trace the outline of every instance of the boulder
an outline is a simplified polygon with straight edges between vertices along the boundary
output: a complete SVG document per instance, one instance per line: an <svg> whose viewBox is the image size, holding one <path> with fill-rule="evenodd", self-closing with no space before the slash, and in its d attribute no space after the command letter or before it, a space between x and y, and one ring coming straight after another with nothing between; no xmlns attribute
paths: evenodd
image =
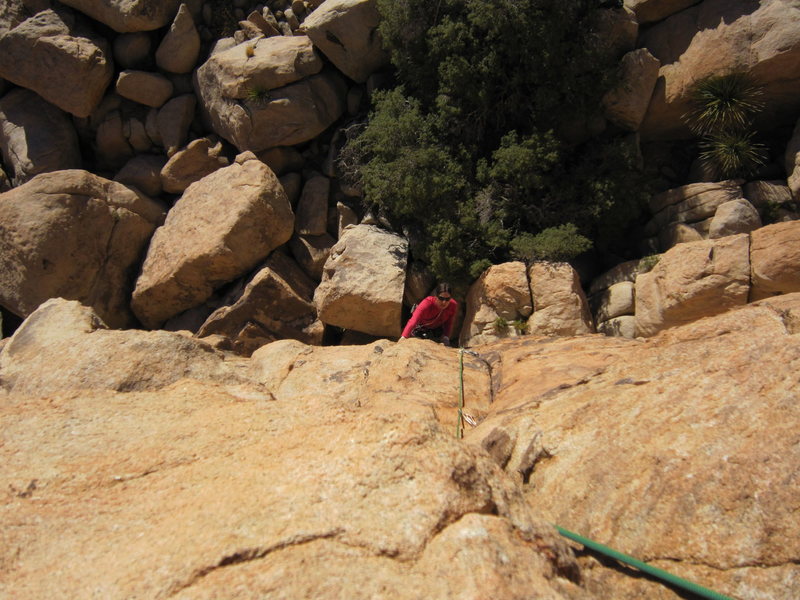
<svg viewBox="0 0 800 600"><path fill-rule="evenodd" d="M99 123L95 136L95 144L96 166L104 170L114 170L122 168L136 153L125 135L124 124L121 112L117 110L113 110L104 115L103 120Z"/></svg>
<svg viewBox="0 0 800 600"><path fill-rule="evenodd" d="M590 285L589 290L590 295L594 295L607 289L617 283L628 281L633 282L642 268L639 260L624 261L616 265L593 280Z"/></svg>
<svg viewBox="0 0 800 600"><path fill-rule="evenodd" d="M105 0L101 2L94 0L63 0L63 4L70 6L98 21L121 33L130 32L149 31L161 28L170 22L180 4L180 0Z"/></svg>
<svg viewBox="0 0 800 600"><path fill-rule="evenodd" d="M466 347L485 343L509 336L515 336L520 334L519 328L514 326L514 322L521 322L531 315L533 308L530 288L527 277L525 264L519 261L515 261L492 266L486 270L470 288L466 300L466 310L460 337L460 344Z"/></svg>
<svg viewBox="0 0 800 600"><path fill-rule="evenodd" d="M636 19L640 25L648 24L662 20L695 4L697 4L702 0L624 0L625 7L631 10L635 13Z"/></svg>
<svg viewBox="0 0 800 600"><path fill-rule="evenodd" d="M0 77L33 91L55 106L78 117L88 117L101 100L112 78L113 72L110 49L105 39L96 34L78 17L70 11L62 9L57 11L47 9L24 21L0 38Z"/></svg>
<svg viewBox="0 0 800 600"><path fill-rule="evenodd" d="M800 291L800 221L792 221L767 226L752 232L750 251L752 289L750 297L751 301L775 295Z"/></svg>
<svg viewBox="0 0 800 600"><path fill-rule="evenodd" d="M787 146L785 153L785 169L787 174L788 184L793 196L796 200L800 200L800 120L798 120Z"/></svg>
<svg viewBox="0 0 800 600"><path fill-rule="evenodd" d="M212 55L195 73L195 87L197 95L214 131L242 150L257 152L278 146L290 146L311 140L333 123L343 112L346 87L341 77L330 71L322 71L322 61L315 51L309 39L304 36L291 37L277 36L244 43Z"/></svg>
<svg viewBox="0 0 800 600"><path fill-rule="evenodd" d="M126 392L160 390L184 378L226 384L239 384L248 380L243 374L247 365L238 365L199 341L184 335L165 331L109 330L93 310L75 301L54 298L45 302L23 322L0 353L0 371L3 387L10 392L42 397L52 394L90 390L111 390Z"/></svg>
<svg viewBox="0 0 800 600"><path fill-rule="evenodd" d="M314 301L321 321L330 325L378 336L398 337L401 333L401 314L408 250L408 243L404 238L380 229L375 226L362 224L348 229L331 250L331 254L325 264L321 282L314 293Z"/></svg>
<svg viewBox="0 0 800 600"><path fill-rule="evenodd" d="M550 341L525 338L481 349L492 369L500 374L489 416L475 429L467 432L466 441L479 444L499 428L496 440L509 431L517 433L512 457L529 447L538 435L524 493L534 511L556 524L732 598L771 598L789 600L800 592L795 559L800 549L796 535L799 500L792 483L800 453L794 424L800 407L794 400L800 357L800 295L792 294L737 308L725 314L675 328L647 340L591 337ZM588 556L581 560L583 583L595 598L674 598L676 593L648 579L604 567Z"/></svg>
<svg viewBox="0 0 800 600"><path fill-rule="evenodd" d="M199 57L201 41L190 12L186 4L182 3L167 33L162 40L156 51L155 58L160 69L172 73L188 73L193 69Z"/></svg>
<svg viewBox="0 0 800 600"><path fill-rule="evenodd" d="M295 232L301 235L321 236L327 232L328 201L330 193L330 179L322 175L316 174L305 182L297 207L297 217L295 223Z"/></svg>
<svg viewBox="0 0 800 600"><path fill-rule="evenodd" d="M188 186L219 169L229 165L229 160L222 154L222 144L218 140L215 144L208 137L191 141L187 147L177 152L164 164L160 174L160 180L164 190L169 193L179 194L184 192Z"/></svg>
<svg viewBox="0 0 800 600"><path fill-rule="evenodd" d="M4 170L0 167L0 194L11 189L11 184Z"/></svg>
<svg viewBox="0 0 800 600"><path fill-rule="evenodd" d="M634 282L630 281L624 281L612 285L602 292L590 298L590 304L597 323L603 322L613 318L628 315L633 315L635 311L634 294Z"/></svg>
<svg viewBox="0 0 800 600"><path fill-rule="evenodd" d="M162 155L144 154L133 156L116 175L114 180L126 185L134 187L150 197L159 197L163 191L161 179L161 171L167 159Z"/></svg>
<svg viewBox="0 0 800 600"><path fill-rule="evenodd" d="M576 271L568 263L555 263L537 262L529 266L528 271L534 311L528 321L527 330L530 334L553 336L573 336L596 332L584 291L581 286L580 279Z"/></svg>
<svg viewBox="0 0 800 600"><path fill-rule="evenodd" d="M758 211L763 221L773 218L774 219L781 210L792 205L793 201L793 194L791 190L785 183L785 181L753 181L747 183L744 187L744 196Z"/></svg>
<svg viewBox="0 0 800 600"><path fill-rule="evenodd" d="M130 326L135 322L128 308L133 280L151 235L164 218L163 206L122 185L80 170L71 170L42 174L25 184L0 195L0 304L18 316L26 317L48 298L59 297L77 300L93 307L103 320L113 327Z"/></svg>
<svg viewBox="0 0 800 600"><path fill-rule="evenodd" d="M713 217L718 207L726 202L733 200L741 199L743 195L739 180L729 180L720 182L691 184L668 190L652 197L649 204L650 210L653 216L645 226L644 231L644 236L655 236L672 225L679 224L687 224L692 225Z"/></svg>
<svg viewBox="0 0 800 600"><path fill-rule="evenodd" d="M766 0L757 3L750 0L707 0L675 14L650 28L641 36L640 45L647 48L662 64L653 97L640 130L643 140L666 139L685 139L693 136L681 117L690 109L690 96L693 84L706 77L735 71L746 72L764 88L765 109L759 115L757 124L769 125L790 118L794 119L800 109L800 99L795 92L800 76L800 10L796 3L780 0Z"/></svg>
<svg viewBox="0 0 800 600"><path fill-rule="evenodd" d="M288 241L293 229L293 214L281 186L273 173L250 153L239 155L233 165L218 170L190 186L170 211L164 224L155 232L133 294L132 308L143 324L150 328L156 328L169 318L203 302L219 287L245 274L265 259L273 249Z"/></svg>
<svg viewBox="0 0 800 600"><path fill-rule="evenodd" d="M314 326L316 319L316 311L313 303L314 283L291 258L279 253L273 253L247 284L242 293L231 305L223 307L212 313L199 330L197 336L219 335L227 337L236 353L248 356L260 347L270 342L281 339L294 339L309 344L322 344L322 329Z"/></svg>
<svg viewBox="0 0 800 600"><path fill-rule="evenodd" d="M603 99L606 118L621 127L630 131L637 131L645 115L658 75L660 63L646 48L640 48L624 55L620 64L620 82L617 87L606 94Z"/></svg>
<svg viewBox="0 0 800 600"><path fill-rule="evenodd" d="M750 284L749 236L744 233L715 240L707 240L681 244L667 251L652 270L637 277L635 286L636 306L636 330L638 336L651 336L662 330L721 313L747 303Z"/></svg>
<svg viewBox="0 0 800 600"><path fill-rule="evenodd" d="M749 202L743 198L723 203L718 207L710 224L709 233L709 238L713 239L741 233L748 233L761 227L762 224L757 209Z"/></svg>
<svg viewBox="0 0 800 600"><path fill-rule="evenodd" d="M388 64L388 54L383 50L381 37L378 30L379 16L375 0L328 0L310 14L303 23L301 31L305 32L317 48L343 73L356 82L363 83L375 71Z"/></svg>
<svg viewBox="0 0 800 600"><path fill-rule="evenodd" d="M140 69L145 66L152 59L151 55L152 43L150 37L147 33L139 32L134 33L127 33L121 34L115 37L113 43L113 55L116 64L124 69Z"/></svg>
<svg viewBox="0 0 800 600"><path fill-rule="evenodd" d="M624 316L614 317L604 321L597 322L597 332L607 336L631 339L636 338L635 315L622 315Z"/></svg>
<svg viewBox="0 0 800 600"><path fill-rule="evenodd" d="M76 131L70 118L60 110L29 90L15 89L0 98L0 149L4 163L9 169L13 185L20 185L40 173L77 168L81 167L82 160Z"/></svg>
<svg viewBox="0 0 800 600"><path fill-rule="evenodd" d="M157 108L162 106L173 95L173 85L167 77L158 73L133 70L124 70L119 74L116 84L116 92L122 97L147 106Z"/></svg>
<svg viewBox="0 0 800 600"><path fill-rule="evenodd" d="M321 281L325 264L331 253L332 247L336 244L336 240L329 234L325 233L318 236L294 235L289 244L292 255L303 270L307 275L317 282Z"/></svg>
<svg viewBox="0 0 800 600"><path fill-rule="evenodd" d="M185 94L171 99L158 111L157 120L160 141L169 157L173 156L187 141L190 126L194 118L197 101L194 94Z"/></svg>

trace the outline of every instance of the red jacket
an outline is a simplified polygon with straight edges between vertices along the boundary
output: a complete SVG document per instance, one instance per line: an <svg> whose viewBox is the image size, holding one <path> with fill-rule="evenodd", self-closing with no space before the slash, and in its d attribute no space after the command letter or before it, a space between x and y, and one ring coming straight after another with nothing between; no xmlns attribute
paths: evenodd
<svg viewBox="0 0 800 600"><path fill-rule="evenodd" d="M443 335L449 338L452 332L455 317L457 310L458 304L452 297L444 309L440 309L434 296L429 296L422 300L419 304L403 330L402 337L406 338L411 336L412 332L417 325L430 329L442 328Z"/></svg>

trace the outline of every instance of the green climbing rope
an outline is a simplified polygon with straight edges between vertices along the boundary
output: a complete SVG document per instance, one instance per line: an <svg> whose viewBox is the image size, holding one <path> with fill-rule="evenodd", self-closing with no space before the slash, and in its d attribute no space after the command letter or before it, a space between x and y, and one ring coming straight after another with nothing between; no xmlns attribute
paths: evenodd
<svg viewBox="0 0 800 600"><path fill-rule="evenodd" d="M456 430L456 438L461 440L463 433L463 417L464 395L463 361L464 350L462 347L459 351L459 379L460 383L459 394L459 399Z"/></svg>
<svg viewBox="0 0 800 600"><path fill-rule="evenodd" d="M564 529L556 525L556 528L560 534L581 544L594 551L634 567L643 572L651 575L674 586L690 592L698 596L712 600L732 600L731 598L703 587L658 568L654 567L627 555L607 547L599 543Z"/></svg>

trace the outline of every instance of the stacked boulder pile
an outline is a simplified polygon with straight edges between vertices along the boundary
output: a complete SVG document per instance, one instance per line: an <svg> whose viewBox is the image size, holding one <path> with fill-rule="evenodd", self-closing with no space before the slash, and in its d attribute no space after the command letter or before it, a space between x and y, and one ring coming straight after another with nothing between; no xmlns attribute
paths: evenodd
<svg viewBox="0 0 800 600"><path fill-rule="evenodd" d="M347 127L366 113L369 94L384 81L389 62L381 46L375 0L270 0L266 3L214 0L113 2L9 0L0 12L0 297L8 331L50 297L72 298L92 307L109 326L189 331L227 349L248 355L269 341L290 338L311 344L364 342L399 335L404 312L430 290L434 282L412 259L405 238L365 211L358 191L337 178L336 158ZM761 225L797 219L800 128L787 141L781 178L691 183L668 188L651 199L651 218L642 231L641 255L666 253L655 271L636 284L637 267L623 265L587 284L588 301L574 271L566 265L497 265L482 276L465 297L460 342L468 346L518 334L573 335L597 332L634 338L765 295L792 291L792 225L772 229ZM690 84L706 74L743 67L764 86L768 118L793 122L800 111L796 95L783 93L795 79L798 9L785 3L626 1L623 8L600 10L598 26L621 64L621 85L605 97L605 126L626 130L641 148L646 165L658 164L658 147L689 135L681 116L688 105ZM736 293L722 276L706 293L725 287L725 301L697 307L697 293L684 293L685 279L729 268L684 264L680 276L668 275L671 252L688 243L703 248L736 246ZM753 280L763 246L774 232L782 241L780 286ZM714 66L698 60L713 42L738 50L730 56L719 52ZM748 236L762 246L722 241L732 236Z"/></svg>

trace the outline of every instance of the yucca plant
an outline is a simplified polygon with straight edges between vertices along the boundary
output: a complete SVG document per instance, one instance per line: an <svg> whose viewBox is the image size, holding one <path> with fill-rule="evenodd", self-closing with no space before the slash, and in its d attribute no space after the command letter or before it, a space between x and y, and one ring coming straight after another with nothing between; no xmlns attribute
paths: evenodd
<svg viewBox="0 0 800 600"><path fill-rule="evenodd" d="M249 86L245 92L245 98L248 102L250 104L258 106L262 106L270 101L271 97L269 89L263 86Z"/></svg>
<svg viewBox="0 0 800 600"><path fill-rule="evenodd" d="M706 135L736 129L745 129L751 126L753 117L765 106L762 100L763 88L755 83L748 74L739 72L708 77L696 82L690 96L692 109L682 116L695 135Z"/></svg>
<svg viewBox="0 0 800 600"><path fill-rule="evenodd" d="M765 163L768 157L767 148L762 144L753 141L754 133L740 130L731 130L706 136L700 144L701 152L699 156L704 165L711 169L716 177L724 179L749 176Z"/></svg>

